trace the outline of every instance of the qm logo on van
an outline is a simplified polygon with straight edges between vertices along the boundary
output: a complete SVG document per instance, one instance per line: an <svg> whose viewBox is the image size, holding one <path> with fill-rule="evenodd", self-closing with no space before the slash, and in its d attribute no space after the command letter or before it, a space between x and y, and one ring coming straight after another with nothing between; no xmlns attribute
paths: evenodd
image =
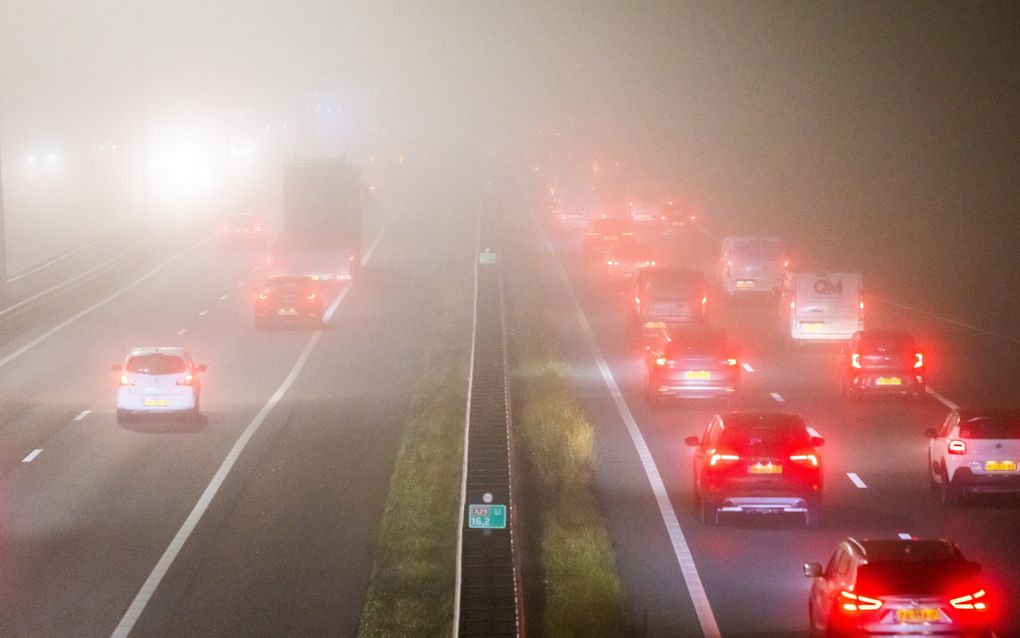
<svg viewBox="0 0 1020 638"><path fill-rule="evenodd" d="M843 293L843 284L842 280L836 280L835 282L827 279L819 279L815 281L813 288L818 295L827 296L841 296Z"/></svg>

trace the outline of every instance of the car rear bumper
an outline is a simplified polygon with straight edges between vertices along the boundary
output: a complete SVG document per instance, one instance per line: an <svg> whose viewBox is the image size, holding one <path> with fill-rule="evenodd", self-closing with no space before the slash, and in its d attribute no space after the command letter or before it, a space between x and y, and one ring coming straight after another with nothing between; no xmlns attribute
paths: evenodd
<svg viewBox="0 0 1020 638"><path fill-rule="evenodd" d="M661 396L680 398L710 398L729 397L736 394L737 388L735 383L704 383L673 381L660 381L653 384L654 391Z"/></svg>
<svg viewBox="0 0 1020 638"><path fill-rule="evenodd" d="M723 512L793 513L805 513L814 505L808 498L801 496L730 496L717 502L718 511Z"/></svg>
<svg viewBox="0 0 1020 638"><path fill-rule="evenodd" d="M981 474L972 472L969 468L963 467L956 470L951 479L952 485L958 489L971 493L1003 494L1008 493L1020 493L1020 474L1014 473L995 474L987 473Z"/></svg>
<svg viewBox="0 0 1020 638"><path fill-rule="evenodd" d="M923 376L902 372L892 371L890 372L882 372L859 374L850 378L850 385L853 390L860 393L892 394L912 393L925 390L926 384ZM898 378L902 382L898 385L888 384L880 384L879 379L889 379Z"/></svg>
<svg viewBox="0 0 1020 638"><path fill-rule="evenodd" d="M118 411L134 413L149 413L154 414L189 411L195 409L195 393L190 389L179 394L167 395L138 395L122 391L118 392L116 407Z"/></svg>

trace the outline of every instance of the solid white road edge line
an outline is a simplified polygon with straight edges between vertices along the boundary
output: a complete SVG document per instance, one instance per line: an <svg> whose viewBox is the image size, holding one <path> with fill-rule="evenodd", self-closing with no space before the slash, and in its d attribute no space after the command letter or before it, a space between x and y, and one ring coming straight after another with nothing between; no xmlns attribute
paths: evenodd
<svg viewBox="0 0 1020 638"><path fill-rule="evenodd" d="M184 522L152 570L111 635L112 638L122 638L128 636L173 562L201 519L246 446L252 437L298 377L323 333L321 329L312 334L291 370L285 379L240 435ZM337 297L330 310L337 307L352 287L347 286ZM388 219L373 242L373 250L389 225ZM366 256L361 263L367 262ZM214 235L203 241L211 239Z"/></svg>
<svg viewBox="0 0 1020 638"><path fill-rule="evenodd" d="M857 488L866 490L867 486L864 482L856 473L852 472L848 472L847 475L850 480Z"/></svg>
<svg viewBox="0 0 1020 638"><path fill-rule="evenodd" d="M184 335L187 331L187 329L186 328L182 328L176 333L179 337L180 336Z"/></svg>
<svg viewBox="0 0 1020 638"><path fill-rule="evenodd" d="M776 402L785 402L785 400L779 393L775 392L771 392L770 395Z"/></svg>
<svg viewBox="0 0 1020 638"><path fill-rule="evenodd" d="M575 313L591 355L595 360L619 414L624 423L640 459L653 493L698 618L703 633L706 638L721 638L721 633L696 567L694 560L659 472L646 442L598 345L591 327L570 284L567 274L559 260L554 255L553 259ZM552 247L543 231L542 237L547 246Z"/></svg>
<svg viewBox="0 0 1020 638"><path fill-rule="evenodd" d="M481 215L480 203L477 228L476 248L472 257L474 262L474 284L472 330L469 360L467 394L465 412L463 448L462 477L460 492L460 506L458 516L458 524L456 538L454 603L451 638L459 638L459 630L460 598L462 586L462 575L463 528L466 508L466 482L468 466L468 456L470 417L470 408L473 386L473 375L475 356L477 321L478 277L479 255L481 251L480 233Z"/></svg>
<svg viewBox="0 0 1020 638"><path fill-rule="evenodd" d="M198 313L198 316L201 317L206 316L209 312L209 310L205 309Z"/></svg>
<svg viewBox="0 0 1020 638"><path fill-rule="evenodd" d="M747 372L751 373L755 372L754 368L748 363L746 362L741 363L743 369Z"/></svg>
<svg viewBox="0 0 1020 638"><path fill-rule="evenodd" d="M91 410L87 409L85 409L75 417L74 417L73 421L81 421L88 416L91 412Z"/></svg>
<svg viewBox="0 0 1020 638"><path fill-rule="evenodd" d="M29 463L31 462L42 453L43 449L35 449L24 458L22 460L23 463Z"/></svg>
<svg viewBox="0 0 1020 638"><path fill-rule="evenodd" d="M947 407L952 410L958 410L960 409L958 405L950 400L940 393L935 390L930 386L926 386L926 393L934 398Z"/></svg>
<svg viewBox="0 0 1020 638"><path fill-rule="evenodd" d="M212 234L188 248L164 260L139 278L116 292L84 309L40 335L4 357L0 361L0 369L12 361L41 343L56 333L97 309L112 301L133 289L156 274L165 267L185 254L213 239L216 235Z"/></svg>
<svg viewBox="0 0 1020 638"><path fill-rule="evenodd" d="M1011 343L1020 345L1020 339L992 331L987 330L961 321L956 320L931 312L907 305L899 303L880 297L871 297L875 300L896 307L908 310L930 317L937 319L955 326L967 329L1000 339Z"/></svg>

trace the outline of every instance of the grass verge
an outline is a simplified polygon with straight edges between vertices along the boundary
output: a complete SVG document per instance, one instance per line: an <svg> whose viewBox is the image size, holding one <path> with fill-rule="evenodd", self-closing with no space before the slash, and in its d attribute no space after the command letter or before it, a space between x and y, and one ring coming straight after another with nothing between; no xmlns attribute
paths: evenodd
<svg viewBox="0 0 1020 638"><path fill-rule="evenodd" d="M516 472L523 515L524 576L529 634L533 637L616 637L628 634L622 591L606 521L599 508L594 487L594 428L583 412L569 377L569 371L558 356L550 335L554 330L542 316L539 304L524 302L513 305L511 345ZM528 289L522 285L520 291L522 295ZM515 299L529 299L518 294Z"/></svg>
<svg viewBox="0 0 1020 638"><path fill-rule="evenodd" d="M371 578L358 629L359 638L449 636L452 629L457 517L459 509L471 312L471 288L466 282L453 282L421 324L434 327L426 350L422 376L412 400L411 415L402 439L383 516Z"/></svg>

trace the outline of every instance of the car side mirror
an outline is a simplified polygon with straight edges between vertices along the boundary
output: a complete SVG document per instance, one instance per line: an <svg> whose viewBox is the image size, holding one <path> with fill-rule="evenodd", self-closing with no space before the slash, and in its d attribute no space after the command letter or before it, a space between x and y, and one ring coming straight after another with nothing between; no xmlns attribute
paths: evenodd
<svg viewBox="0 0 1020 638"><path fill-rule="evenodd" d="M700 446L700 438L696 436L688 436L684 438L684 443L688 446L692 447L696 447Z"/></svg>
<svg viewBox="0 0 1020 638"><path fill-rule="evenodd" d="M119 372L123 369L121 364L114 364L112 365L111 366L111 370L115 372Z"/></svg>
<svg viewBox="0 0 1020 638"><path fill-rule="evenodd" d="M196 367L197 371L201 372L205 372L207 369L207 365L205 364L198 364Z"/></svg>
<svg viewBox="0 0 1020 638"><path fill-rule="evenodd" d="M934 439L938 437L936 428L926 428L924 431L924 434L927 438Z"/></svg>
<svg viewBox="0 0 1020 638"><path fill-rule="evenodd" d="M823 445L825 441L824 437L818 436L811 436L810 440L813 447L818 447Z"/></svg>
<svg viewBox="0 0 1020 638"><path fill-rule="evenodd" d="M806 577L815 578L822 576L822 567L820 563L814 562L809 563L805 563L803 567L803 572Z"/></svg>

